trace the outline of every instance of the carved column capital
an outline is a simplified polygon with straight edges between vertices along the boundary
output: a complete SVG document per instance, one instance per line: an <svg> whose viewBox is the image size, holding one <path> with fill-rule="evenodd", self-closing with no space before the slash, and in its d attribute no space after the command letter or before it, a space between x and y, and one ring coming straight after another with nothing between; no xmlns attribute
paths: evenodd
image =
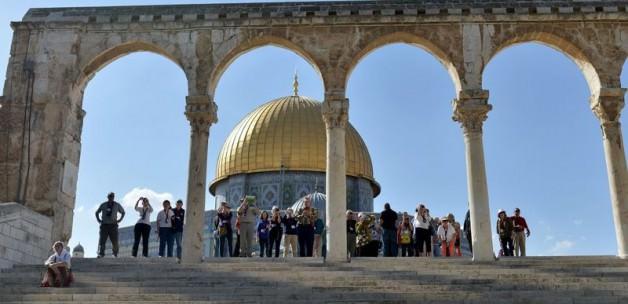
<svg viewBox="0 0 628 304"><path fill-rule="evenodd" d="M591 96L590 101L590 106L595 116L599 119L604 137L608 139L620 139L620 120L621 112L625 104L624 97L626 89L622 88L601 88L599 93Z"/></svg>
<svg viewBox="0 0 628 304"><path fill-rule="evenodd" d="M591 96L590 101L590 106L595 115L602 123L619 122L620 115L625 103L624 100L626 89L622 88L601 88L599 93Z"/></svg>
<svg viewBox="0 0 628 304"><path fill-rule="evenodd" d="M348 121L348 116L349 102L347 98L326 98L322 105L322 115L325 122L327 128L346 128Z"/></svg>
<svg viewBox="0 0 628 304"><path fill-rule="evenodd" d="M485 90L463 90L459 92L459 97L453 101L453 114L452 119L455 121L460 122L465 134L476 133L482 133L483 122L487 119L488 112L492 109L492 105L488 104L489 91Z"/></svg>
<svg viewBox="0 0 628 304"><path fill-rule="evenodd" d="M186 96L186 109L185 114L190 123L192 128L192 132L203 132L208 133L210 126L218 121L217 116L217 105L213 102L209 96L203 95L197 96Z"/></svg>

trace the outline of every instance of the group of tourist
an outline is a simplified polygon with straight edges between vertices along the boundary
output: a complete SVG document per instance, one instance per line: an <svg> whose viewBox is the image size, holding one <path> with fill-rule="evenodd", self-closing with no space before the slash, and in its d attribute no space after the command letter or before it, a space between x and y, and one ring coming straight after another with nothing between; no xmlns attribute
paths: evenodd
<svg viewBox="0 0 628 304"><path fill-rule="evenodd" d="M216 242L216 257L253 257L254 237L258 241L260 257L279 257L282 237L284 241L284 257L291 255L303 257L325 257L325 225L309 196L305 197L303 205L296 212L289 207L283 216L278 207L274 206L270 213L258 209L255 196L245 196L236 211L235 227L231 227L234 215L228 202L222 202L213 223ZM472 251L470 215L468 210L462 227L451 212L440 218L430 216L429 209L423 204L418 204L412 219L406 211L400 217L387 202L378 219L375 215L359 212L356 218L353 211L346 210L347 250L349 256L377 257L381 248L385 257L434 256L462 256L461 242L463 231ZM176 256L180 259L182 251L182 237L185 214L182 200L177 200L175 208L171 208L170 202L165 199L157 216L157 234L159 238L159 257L173 257L173 248L175 241L177 246ZM513 216L508 217L504 209L499 209L496 229L500 239L500 256L525 256L525 240L531 233L526 221L520 214L520 208L515 208ZM100 224L98 258L104 257L106 240L111 238L113 257L118 256L118 225L125 216L124 208L116 202L114 193L109 193L106 201L100 205L95 214L97 220ZM42 281L41 286L69 286L73 279L71 271L71 257L62 242L54 242L53 253L45 263L47 270ZM147 197L140 197L133 208L138 212L139 218L134 228L134 243L131 256L137 257L140 240L142 243L142 255L148 258L148 247L151 230L150 215L154 210ZM233 241L234 231L236 235L235 247Z"/></svg>
<svg viewBox="0 0 628 304"><path fill-rule="evenodd" d="M406 211L399 218L398 213L391 209L390 204L386 202L378 220L374 215L359 212L356 219L352 210L347 210L347 251L352 256L368 256L377 257L381 247L384 257L433 256L461 256L462 252L460 248L462 232L460 224L455 221L454 215L450 213L442 218L431 217L428 209L423 204L419 204L412 219Z"/></svg>
<svg viewBox="0 0 628 304"><path fill-rule="evenodd" d="M253 256L254 237L259 245L259 257L279 257L282 238L284 239L284 249L283 256L287 257L289 253L296 258L298 246L298 257L319 257L324 255L324 233L325 225L319 215L317 209L312 207L311 197L305 197L303 206L295 212L291 207L286 210L285 215L281 214L279 207L273 206L270 212L260 210L256 205L256 198L252 196L247 196L240 200L240 204L236 211L235 230L232 226L233 215L231 208L227 202L222 202L217 212L214 222L214 235L216 242L215 257L230 257L234 256L245 257ZM236 235L235 247L232 245L234 231Z"/></svg>
<svg viewBox="0 0 628 304"><path fill-rule="evenodd" d="M222 202L214 219L215 257L252 257L256 240L259 247L258 257L279 257L282 238L284 242L283 256L320 257L325 255L325 224L319 216L318 210L312 207L311 197L305 196L303 206L296 211L288 208L283 215L278 206L273 206L270 212L261 210L257 207L255 196L246 196L241 199L235 214L235 224L233 224L234 215L228 203ZM428 208L423 204L418 204L412 219L406 211L400 216L387 202L379 217L361 212L355 217L353 211L347 210L347 248L349 256L378 256L381 249L384 257L407 256L462 256L461 242L464 232L472 252L470 215L467 211L463 227L451 213L439 218L431 216ZM182 238L185 215L182 200L177 200L175 208L171 208L169 200L165 200L157 216L157 233L159 240L159 257L172 257L175 241L177 246L176 255L180 260L182 251ZM524 218L520 216L520 209L516 208L513 216L507 216L505 210L499 209L496 229L500 239L500 256L525 256L525 240L531 233ZM125 216L124 208L114 200L116 194L108 193L108 200L100 205L96 212L96 218L100 224L98 256L103 258L106 240L111 239L113 256L118 257L118 225ZM151 230L150 219L153 209L147 197L139 197L134 208L138 213L139 217L134 228L134 240L132 256L137 257L140 240L143 246L142 255L147 258ZM234 232L236 237L235 246L233 240Z"/></svg>
<svg viewBox="0 0 628 304"><path fill-rule="evenodd" d="M175 241L177 246L176 251L176 257L180 260L182 252L182 238L185 215L185 211L181 200L176 201L176 207L173 209L169 200L164 200L162 204L163 209L158 212L156 221L157 225L156 233L159 239L159 257L173 257L173 250ZM123 219L125 215L124 207L115 201L115 194L112 192L107 195L107 201L101 204L95 213L97 221L100 223L100 228L97 257L100 258L105 255L105 245L108 239L111 239L113 257L117 257L119 249L118 236L118 225ZM139 216L134 228L134 242L132 250L132 256L137 257L140 240L142 243L142 256L148 257L149 241L151 230L151 226L150 215L154 210L147 197L140 197L136 202L134 208L138 212Z"/></svg>

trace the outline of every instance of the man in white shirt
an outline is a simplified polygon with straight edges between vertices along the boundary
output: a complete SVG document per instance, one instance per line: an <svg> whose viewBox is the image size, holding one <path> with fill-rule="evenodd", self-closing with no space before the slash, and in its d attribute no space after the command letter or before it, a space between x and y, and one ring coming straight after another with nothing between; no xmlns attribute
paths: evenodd
<svg viewBox="0 0 628 304"><path fill-rule="evenodd" d="M441 224L438 229L437 234L441 242L442 257L449 256L454 256L454 247L456 236L454 227L449 225L449 221L446 215L441 220Z"/></svg>
<svg viewBox="0 0 628 304"><path fill-rule="evenodd" d="M159 240L159 254L160 258L165 256L164 252L167 245L167 257L173 257L174 236L173 233L172 224L174 213L171 208L170 201L166 199L163 203L163 210L160 211L157 216L157 229Z"/></svg>

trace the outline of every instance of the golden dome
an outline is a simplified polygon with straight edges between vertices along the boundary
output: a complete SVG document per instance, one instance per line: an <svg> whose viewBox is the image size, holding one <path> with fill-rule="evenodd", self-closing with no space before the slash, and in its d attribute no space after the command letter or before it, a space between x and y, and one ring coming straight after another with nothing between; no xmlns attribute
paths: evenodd
<svg viewBox="0 0 628 304"><path fill-rule="evenodd" d="M215 188L218 183L232 175L250 173L276 171L305 171L326 172L326 130L321 111L321 103L312 99L296 95L279 98L262 105L257 108L240 121L227 138L223 146L218 158L215 178L210 185L210 192L215 195ZM346 168L348 176L364 178L370 181L373 188L374 197L380 193L380 185L374 180L371 159L367 148L363 140L353 126L349 123L346 134Z"/></svg>

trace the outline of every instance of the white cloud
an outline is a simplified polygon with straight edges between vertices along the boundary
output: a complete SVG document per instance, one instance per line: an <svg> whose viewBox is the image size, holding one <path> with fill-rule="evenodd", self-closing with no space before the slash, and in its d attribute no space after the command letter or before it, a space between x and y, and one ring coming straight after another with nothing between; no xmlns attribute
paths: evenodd
<svg viewBox="0 0 628 304"><path fill-rule="evenodd" d="M575 246L575 242L568 240L563 240L556 242L553 247L549 250L550 255L563 255L567 254L569 250L573 248Z"/></svg>
<svg viewBox="0 0 628 304"><path fill-rule="evenodd" d="M554 239L554 236L552 235L546 235L545 237L545 241L550 241Z"/></svg>
<svg viewBox="0 0 628 304"><path fill-rule="evenodd" d="M161 205L164 200L169 200L174 206L174 199L172 194L167 192L159 193L151 189L145 188L141 188L137 187L134 188L123 196L121 203L124 207L133 208L139 197L144 197L148 198L153 208L159 209Z"/></svg>
<svg viewBox="0 0 628 304"><path fill-rule="evenodd" d="M82 205L80 206L79 207L75 209L74 213L77 214L79 214L83 212L84 210L84 206Z"/></svg>
<svg viewBox="0 0 628 304"><path fill-rule="evenodd" d="M583 220L579 219L575 219L577 220L573 220L573 223L576 225L581 225L583 224Z"/></svg>

